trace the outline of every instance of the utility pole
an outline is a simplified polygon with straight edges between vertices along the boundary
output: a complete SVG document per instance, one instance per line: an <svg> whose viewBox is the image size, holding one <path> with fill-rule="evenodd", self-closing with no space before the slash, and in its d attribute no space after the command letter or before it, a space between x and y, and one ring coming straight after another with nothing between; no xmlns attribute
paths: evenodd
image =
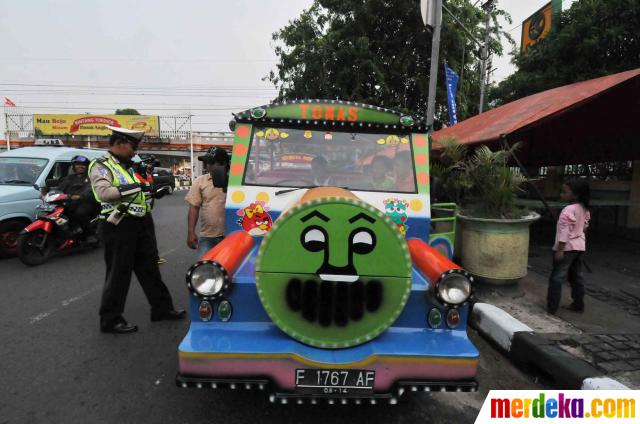
<svg viewBox="0 0 640 424"><path fill-rule="evenodd" d="M189 107L189 133L190 151L190 155L191 177L191 185L193 186L195 170L194 157L194 150L192 132L192 120L191 107Z"/></svg>
<svg viewBox="0 0 640 424"><path fill-rule="evenodd" d="M432 27L432 40L430 66L430 76L428 98L426 119L426 123L429 133L433 133L433 126L435 111L435 106L437 83L439 57L440 39L442 16L442 0L426 0L421 3L424 24Z"/></svg>
<svg viewBox="0 0 640 424"><path fill-rule="evenodd" d="M8 107L4 106L5 124L5 133L6 145L7 151L11 150L10 141L9 121L8 119L7 108Z"/></svg>
<svg viewBox="0 0 640 424"><path fill-rule="evenodd" d="M494 0L489 0L480 7L486 12L485 23L485 37L483 45L481 49L481 60L480 83L479 115L483 112L484 106L485 86L487 78L487 62L489 55L489 49L488 45L490 40L490 33L489 29L490 27L491 13L494 8Z"/></svg>

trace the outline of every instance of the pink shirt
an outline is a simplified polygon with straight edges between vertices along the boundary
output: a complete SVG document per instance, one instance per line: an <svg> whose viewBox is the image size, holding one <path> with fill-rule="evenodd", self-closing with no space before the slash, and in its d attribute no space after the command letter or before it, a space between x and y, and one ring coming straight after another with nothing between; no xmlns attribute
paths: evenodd
<svg viewBox="0 0 640 424"><path fill-rule="evenodd" d="M557 224L555 242L553 248L554 251L558 250L558 242L565 242L564 251L585 251L585 235L584 231L588 226L590 215L589 211L583 207L581 203L575 203L567 206L563 209L558 220Z"/></svg>

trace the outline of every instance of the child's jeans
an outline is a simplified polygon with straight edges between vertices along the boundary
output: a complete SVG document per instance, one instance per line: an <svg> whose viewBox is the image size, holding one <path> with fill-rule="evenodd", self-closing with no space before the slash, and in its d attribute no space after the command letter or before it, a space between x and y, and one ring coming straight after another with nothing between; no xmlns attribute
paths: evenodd
<svg viewBox="0 0 640 424"><path fill-rule="evenodd" d="M580 309L584 308L584 280L582 274L582 256L584 252L580 251L566 251L562 260L560 261L553 260L553 267L549 281L547 300L548 311L555 313L559 306L561 298L562 285L564 281L568 280L571 285L571 295L574 305Z"/></svg>

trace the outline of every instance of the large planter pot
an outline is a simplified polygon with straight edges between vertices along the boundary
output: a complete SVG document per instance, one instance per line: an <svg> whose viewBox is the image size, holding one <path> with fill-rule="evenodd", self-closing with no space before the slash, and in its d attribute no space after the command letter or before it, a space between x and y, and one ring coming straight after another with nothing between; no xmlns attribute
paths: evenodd
<svg viewBox="0 0 640 424"><path fill-rule="evenodd" d="M490 283L497 284L511 284L516 282L527 274L529 243L529 226L541 217L538 213L532 212L521 219L488 219L471 217L458 214L458 218L461 225L462 241L461 258L463 267L472 274Z"/></svg>

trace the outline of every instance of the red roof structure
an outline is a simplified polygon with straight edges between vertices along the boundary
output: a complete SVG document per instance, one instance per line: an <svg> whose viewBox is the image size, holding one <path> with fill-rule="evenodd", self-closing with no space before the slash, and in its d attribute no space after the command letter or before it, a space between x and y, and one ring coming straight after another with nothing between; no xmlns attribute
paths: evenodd
<svg viewBox="0 0 640 424"><path fill-rule="evenodd" d="M462 144L487 144L491 147L499 147L503 138L510 144L520 141L524 143L517 156L526 165L533 166L554 165L640 159L640 68L572 84L538 93L498 107L434 133L434 149L438 149L437 141L445 137L454 137Z"/></svg>

